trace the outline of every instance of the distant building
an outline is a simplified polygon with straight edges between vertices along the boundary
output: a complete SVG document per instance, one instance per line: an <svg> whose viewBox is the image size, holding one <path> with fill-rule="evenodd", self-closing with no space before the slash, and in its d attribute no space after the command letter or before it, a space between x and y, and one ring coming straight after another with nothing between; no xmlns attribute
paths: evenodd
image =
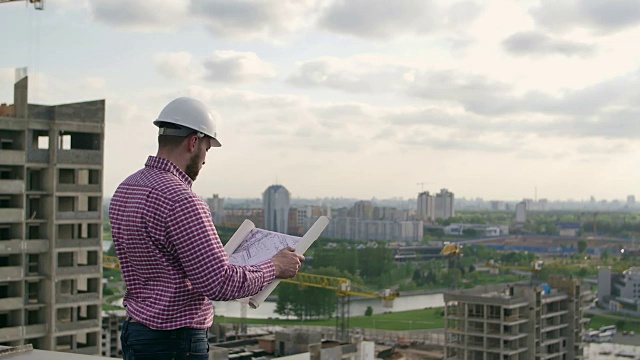
<svg viewBox="0 0 640 360"><path fill-rule="evenodd" d="M579 235L581 226L580 227L580 223L572 222L557 222L556 224L556 228L558 229L560 237L561 236L568 236L575 237Z"/></svg>
<svg viewBox="0 0 640 360"><path fill-rule="evenodd" d="M600 267L598 275L598 306L605 308L611 311L624 313L635 316L640 316L640 267L632 267L626 270L621 274L613 273L609 267Z"/></svg>
<svg viewBox="0 0 640 360"><path fill-rule="evenodd" d="M415 242L422 242L424 233L423 221L401 221L379 220L364 220L348 217L333 217L323 233L323 236L336 239L356 240L365 241L369 240L392 241L402 241L410 243Z"/></svg>
<svg viewBox="0 0 640 360"><path fill-rule="evenodd" d="M464 230L469 229L474 230L479 237L486 237L503 236L509 234L509 230L508 226L500 225L469 224L460 224L456 223L444 227L444 231L445 235L450 235L459 236L464 235Z"/></svg>
<svg viewBox="0 0 640 360"><path fill-rule="evenodd" d="M522 224L526 223L527 216L527 206L525 201L516 204L516 223L518 224Z"/></svg>
<svg viewBox="0 0 640 360"><path fill-rule="evenodd" d="M307 230L311 227L320 216L324 216L331 217L331 207L311 206L303 206L305 207L290 208L289 217L289 234L301 236L305 234Z"/></svg>
<svg viewBox="0 0 640 360"><path fill-rule="evenodd" d="M212 198L208 198L206 201L211 211L212 217L214 224L224 223L224 199L219 197L218 194L213 194Z"/></svg>
<svg viewBox="0 0 640 360"><path fill-rule="evenodd" d="M430 195L429 192L422 192L418 194L417 203L417 209L416 216L417 220L425 222L432 220L434 212L433 213L434 200L433 196Z"/></svg>
<svg viewBox="0 0 640 360"><path fill-rule="evenodd" d="M441 189L441 191L435 195L434 204L434 211L432 220L443 219L448 219L455 216L454 205L454 194L446 189Z"/></svg>
<svg viewBox="0 0 640 360"><path fill-rule="evenodd" d="M491 201L491 210L494 211L505 211L507 208L506 202L504 201Z"/></svg>
<svg viewBox="0 0 640 360"><path fill-rule="evenodd" d="M628 195L626 201L626 205L629 207L635 207L636 203L636 200L634 195Z"/></svg>
<svg viewBox="0 0 640 360"><path fill-rule="evenodd" d="M224 212L223 221L214 225L236 228L240 226L245 219L252 221L256 227L260 228L264 228L264 213L263 209L259 208L247 208L245 209L225 209Z"/></svg>
<svg viewBox="0 0 640 360"><path fill-rule="evenodd" d="M373 203L370 201L357 201L352 207L349 214L350 217L354 217L360 219L373 219L373 215L374 207Z"/></svg>
<svg viewBox="0 0 640 360"><path fill-rule="evenodd" d="M547 285L500 285L480 286L472 289L451 291L444 294L445 306L445 359L583 359L582 336L584 329L583 311L589 300L590 292L577 280L552 277Z"/></svg>
<svg viewBox="0 0 640 360"><path fill-rule="evenodd" d="M263 193L264 228L267 230L283 233L287 233L288 229L290 202L290 193L283 185L272 185L266 189Z"/></svg>

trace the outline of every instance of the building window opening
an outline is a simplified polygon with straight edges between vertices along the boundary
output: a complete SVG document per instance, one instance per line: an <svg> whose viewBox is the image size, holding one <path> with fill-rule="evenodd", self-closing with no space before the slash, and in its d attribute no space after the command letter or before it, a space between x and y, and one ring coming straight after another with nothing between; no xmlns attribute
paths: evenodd
<svg viewBox="0 0 640 360"><path fill-rule="evenodd" d="M96 185L100 184L100 171L98 170L89 170L89 184L94 185Z"/></svg>
<svg viewBox="0 0 640 360"><path fill-rule="evenodd" d="M40 219L42 219L43 212L41 210L40 212L41 203L41 199L38 197L31 197L33 198L29 198L28 203L29 207L27 213L29 217L29 220Z"/></svg>
<svg viewBox="0 0 640 360"><path fill-rule="evenodd" d="M19 179L17 171L10 167L0 167L0 180L8 180Z"/></svg>
<svg viewBox="0 0 640 360"><path fill-rule="evenodd" d="M34 131L33 134L33 147L37 149L44 150L48 150L49 148L49 136L47 131Z"/></svg>
<svg viewBox="0 0 640 360"><path fill-rule="evenodd" d="M74 197L59 197L58 200L58 211L61 212L71 212L75 211L75 201Z"/></svg>
<svg viewBox="0 0 640 360"><path fill-rule="evenodd" d="M73 267L74 265L74 258L73 253L69 252L63 252L58 254L58 267Z"/></svg>
<svg viewBox="0 0 640 360"><path fill-rule="evenodd" d="M39 282L28 282L27 285L27 300L29 304L37 304L39 301L40 286Z"/></svg>
<svg viewBox="0 0 640 360"><path fill-rule="evenodd" d="M75 184L75 170L73 169L59 169L59 184Z"/></svg>
<svg viewBox="0 0 640 360"><path fill-rule="evenodd" d="M55 350L58 351L71 350L72 348L72 341L73 343L72 335L67 335L65 336L60 336L56 338L56 345Z"/></svg>
<svg viewBox="0 0 640 360"><path fill-rule="evenodd" d="M81 150L100 150L100 134L92 133L70 132L61 133L60 140L60 149L67 150L72 150L76 149Z"/></svg>
<svg viewBox="0 0 640 360"><path fill-rule="evenodd" d="M7 225L4 225L0 226L0 241L5 240L11 240L11 234L10 227Z"/></svg>
<svg viewBox="0 0 640 360"><path fill-rule="evenodd" d="M65 150L70 150L71 148L71 135L61 135L60 138L60 149Z"/></svg>
<svg viewBox="0 0 640 360"><path fill-rule="evenodd" d="M31 191L42 191L43 189L42 184L41 171L39 170L34 170L30 169L29 171L28 169L28 190Z"/></svg>
<svg viewBox="0 0 640 360"><path fill-rule="evenodd" d="M39 274L40 270L40 265L39 261L40 255L36 254L29 254L28 257L28 266L27 271L29 275L35 275Z"/></svg>
<svg viewBox="0 0 640 360"><path fill-rule="evenodd" d="M28 239L32 240L36 239L40 239L41 237L40 229L40 225L31 225L29 226L28 227Z"/></svg>
<svg viewBox="0 0 640 360"><path fill-rule="evenodd" d="M99 197L88 197L88 211L94 212L99 211L101 200L101 198Z"/></svg>

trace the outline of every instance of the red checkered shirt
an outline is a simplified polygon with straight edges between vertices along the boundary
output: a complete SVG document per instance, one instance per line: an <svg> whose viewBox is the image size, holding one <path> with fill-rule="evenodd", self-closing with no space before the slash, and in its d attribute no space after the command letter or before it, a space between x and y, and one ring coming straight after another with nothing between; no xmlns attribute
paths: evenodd
<svg viewBox="0 0 640 360"><path fill-rule="evenodd" d="M185 327L197 329L208 329L213 323L213 308L210 300L226 301L254 295L275 279L275 268L271 260L254 266L231 266L213 223L210 211L206 203L191 191L192 180L172 162L162 158L149 156L144 168L133 174L120 184L111 200L109 211L113 240L127 289L124 300L128 316L150 328L165 330Z"/></svg>

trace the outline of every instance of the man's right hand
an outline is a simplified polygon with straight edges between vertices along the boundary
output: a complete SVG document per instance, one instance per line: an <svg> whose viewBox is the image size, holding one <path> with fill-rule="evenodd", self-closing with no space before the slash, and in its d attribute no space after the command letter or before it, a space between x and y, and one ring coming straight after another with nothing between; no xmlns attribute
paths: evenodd
<svg viewBox="0 0 640 360"><path fill-rule="evenodd" d="M275 267L276 272L275 277L281 279L285 279L294 277L297 273L299 269L301 264L304 260L304 256L296 254L294 249L289 247L280 251L271 259Z"/></svg>

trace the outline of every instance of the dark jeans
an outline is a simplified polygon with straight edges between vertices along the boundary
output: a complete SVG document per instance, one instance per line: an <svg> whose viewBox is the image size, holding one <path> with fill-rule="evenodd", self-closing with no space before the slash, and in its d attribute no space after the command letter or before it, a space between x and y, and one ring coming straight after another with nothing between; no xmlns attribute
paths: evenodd
<svg viewBox="0 0 640 360"><path fill-rule="evenodd" d="M207 330L199 330L186 328L182 328L173 330L153 330L142 324L125 320L122 327L121 340L123 351L124 360L142 360L146 359L163 360L209 360L209 346L207 336Z"/></svg>

